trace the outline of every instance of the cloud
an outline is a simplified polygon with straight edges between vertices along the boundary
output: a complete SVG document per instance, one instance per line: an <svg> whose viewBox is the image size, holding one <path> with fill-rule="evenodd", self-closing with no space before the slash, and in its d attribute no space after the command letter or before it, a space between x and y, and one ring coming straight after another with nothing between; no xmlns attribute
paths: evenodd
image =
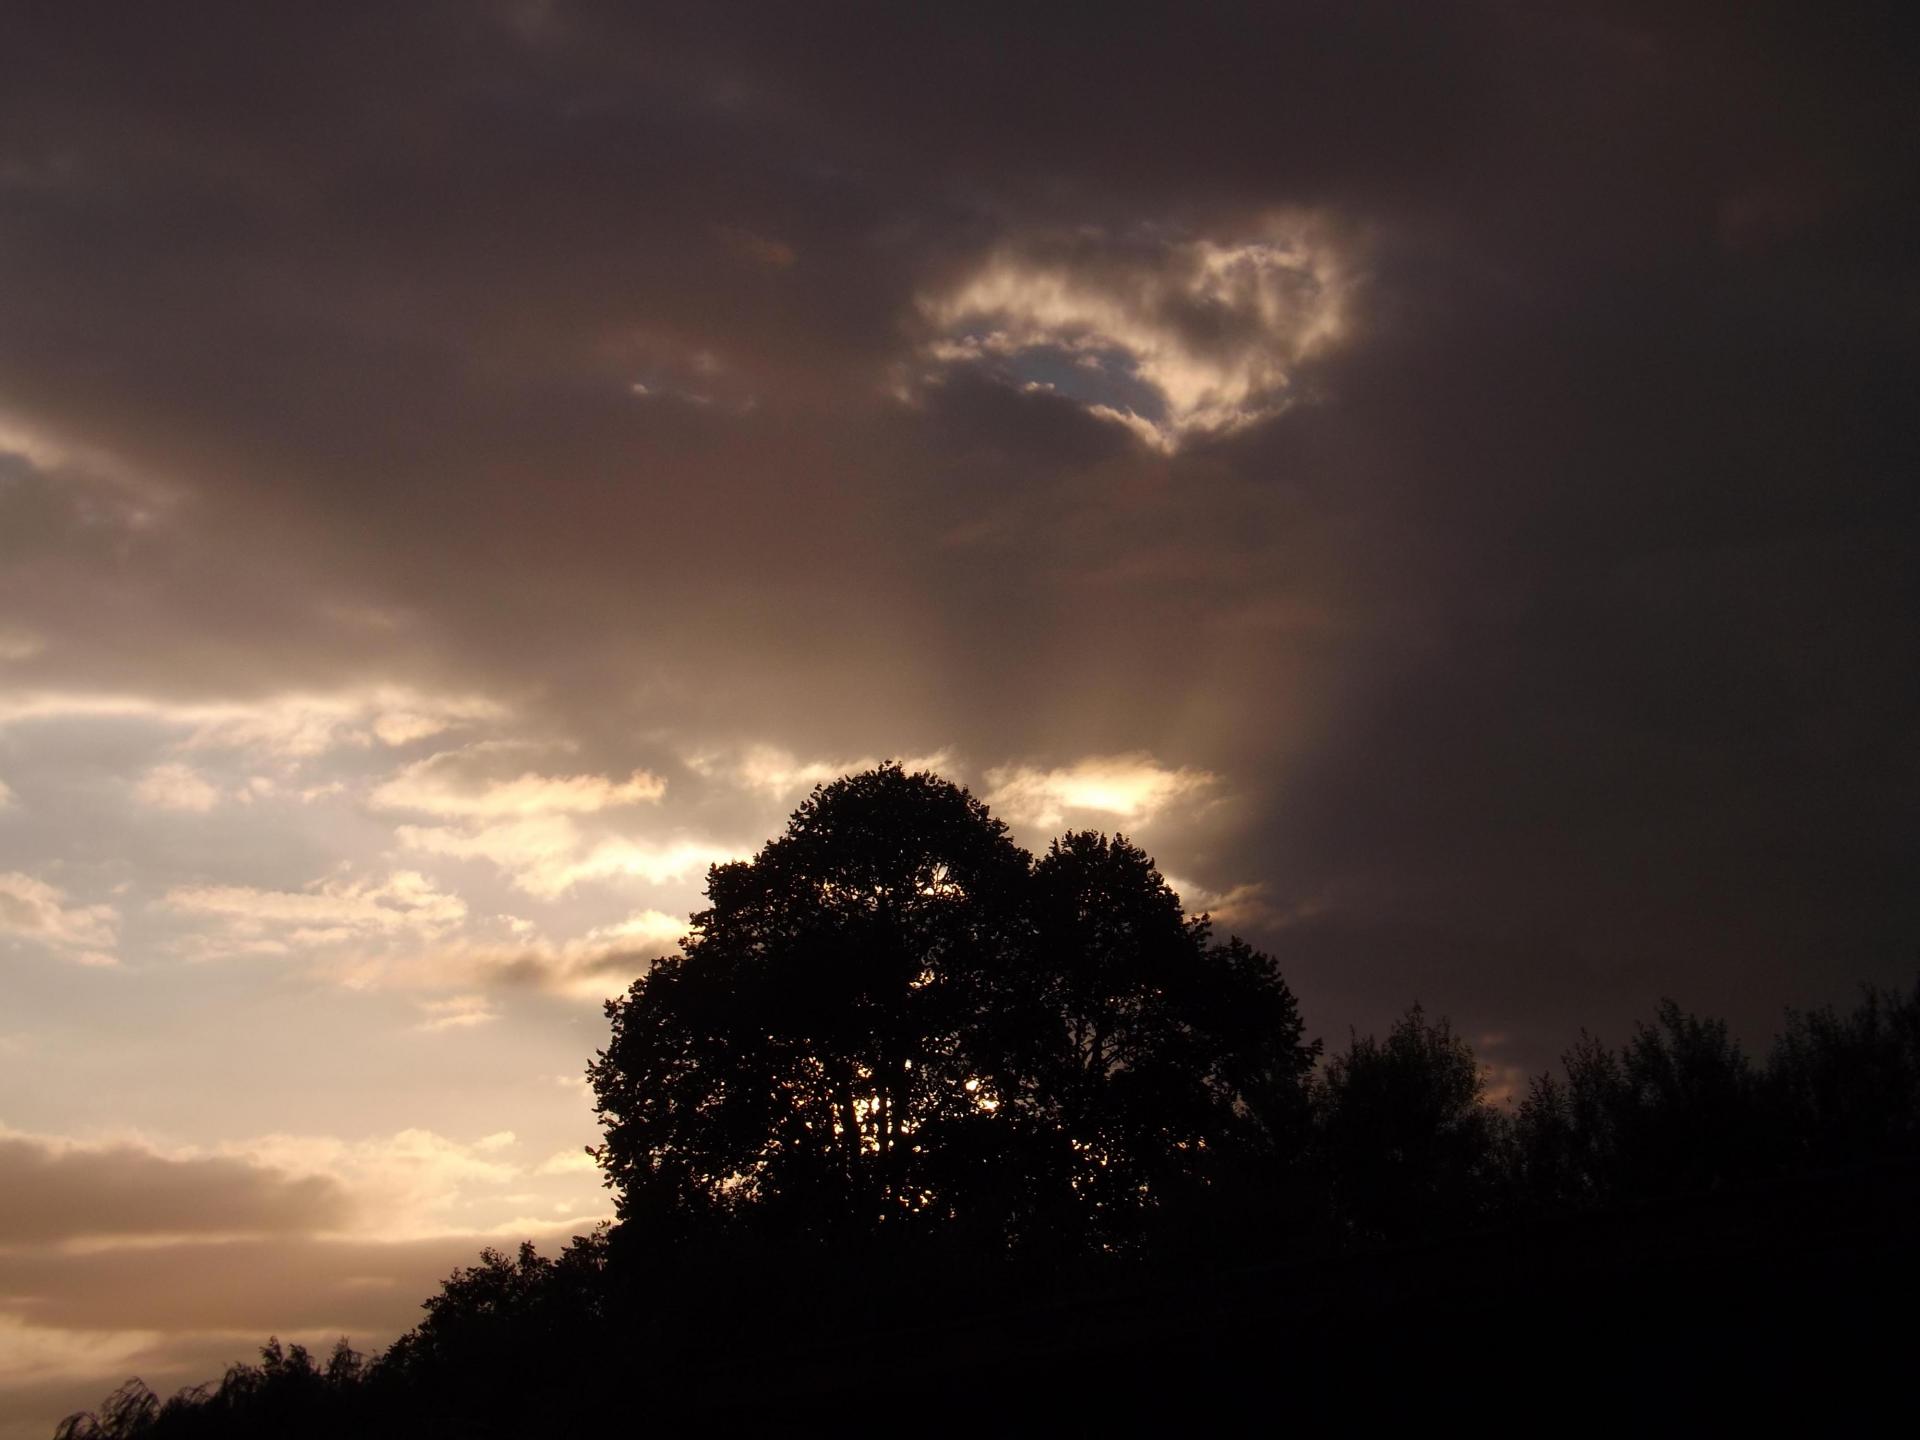
<svg viewBox="0 0 1920 1440"><path fill-rule="evenodd" d="M742 262L776 272L790 269L796 262L798 257L792 246L782 241L756 233L743 227L723 225L715 227L715 234L727 251Z"/></svg>
<svg viewBox="0 0 1920 1440"><path fill-rule="evenodd" d="M1238 929L1255 930L1269 935L1321 915L1327 908L1324 902L1310 899L1281 903L1272 898L1272 885L1265 881L1247 882L1216 890L1169 875L1165 877L1168 884L1181 898L1183 907L1189 915L1206 914L1211 918L1217 931L1232 932Z"/></svg>
<svg viewBox="0 0 1920 1440"><path fill-rule="evenodd" d="M1338 342L1346 333L1354 266L1322 220L1282 215L1251 235L1230 240L1154 230L1117 234L1095 228L1004 244L953 287L921 299L921 310L937 334L922 351L937 367L980 366L1025 388L1067 395L1095 415L1119 422L1170 452L1195 435L1228 433L1275 414L1292 402L1300 366Z"/></svg>
<svg viewBox="0 0 1920 1440"><path fill-rule="evenodd" d="M1145 751L1124 754L1088 757L1066 767L1046 769L1030 765L1007 765L987 771L987 803L1014 823L1046 828L1061 826L1072 815L1102 815L1139 824L1149 821L1176 803L1204 794L1218 784L1218 776L1199 769L1164 767Z"/></svg>
<svg viewBox="0 0 1920 1440"><path fill-rule="evenodd" d="M0 1129L0 1409L10 1416L39 1414L45 1421L22 1434L45 1434L60 1415L94 1402L133 1373L161 1390L210 1378L271 1334L322 1348L344 1333L363 1349L381 1346L418 1320L420 1300L455 1267L474 1263L482 1246L533 1238L550 1252L605 1218L605 1196L592 1169L518 1160L513 1132L492 1132L467 1143L418 1128L356 1140L324 1135L270 1135L209 1148L166 1148L140 1138L86 1141Z"/></svg>
<svg viewBox="0 0 1920 1440"><path fill-rule="evenodd" d="M594 840L563 814L508 821L475 829L402 825L394 833L402 845L422 853L462 859L487 859L509 873L516 887L535 897L554 899L586 881L638 878L656 884L703 873L709 866L740 857L733 848L697 840L641 841L612 837Z"/></svg>
<svg viewBox="0 0 1920 1440"><path fill-rule="evenodd" d="M369 800L378 809L416 811L438 816L479 820L549 814L582 814L658 801L666 789L663 779L637 767L624 781L595 775L549 776L527 771L509 779L493 779L472 773L473 751L448 751L411 764L374 790Z"/></svg>
<svg viewBox="0 0 1920 1440"><path fill-rule="evenodd" d="M4 780L0 780L0 809L10 808L15 802L15 797L14 793Z"/></svg>
<svg viewBox="0 0 1920 1440"><path fill-rule="evenodd" d="M301 891L277 891L237 885L190 885L173 887L163 896L162 906L179 914L206 917L223 923L223 934L209 943L209 953L259 951L278 954L293 946L316 946L375 937L435 938L453 929L467 917L467 906L459 896L436 889L433 883L417 871L395 871L378 885L369 880L328 880Z"/></svg>
<svg viewBox="0 0 1920 1440"><path fill-rule="evenodd" d="M689 768L706 778L783 800L798 798L818 785L877 766L881 757L872 756L843 760L800 759L792 750L764 742L752 744L731 752L697 751L684 758ZM930 754L907 757L896 762L909 772L928 770L951 773L954 759L951 750L943 749Z"/></svg>
<svg viewBox="0 0 1920 1440"><path fill-rule="evenodd" d="M309 760L335 749L401 745L458 727L501 718L506 710L494 702L474 696L429 694L404 687L377 687L367 690L320 694L290 692L255 701L178 701L136 694L78 691L36 691L0 694L0 726L30 722L138 719L186 732L179 742L186 750L238 750L289 761Z"/></svg>
<svg viewBox="0 0 1920 1440"><path fill-rule="evenodd" d="M169 763L154 767L142 778L135 790L136 797L143 804L154 808L203 814L219 804L220 792L192 767L179 763Z"/></svg>
<svg viewBox="0 0 1920 1440"><path fill-rule="evenodd" d="M116 947L119 913L113 906L102 904L68 906L64 890L19 871L0 872L0 934L38 943L81 965L112 966L118 963L111 952Z"/></svg>
<svg viewBox="0 0 1920 1440"><path fill-rule="evenodd" d="M674 950L689 928L685 921L649 908L559 941L516 926L508 940L471 936L377 953L358 948L322 966L322 971L343 985L360 990L440 988L459 985L525 988L596 1002L624 993L633 979L645 973L654 958ZM465 995L426 1003L429 1021L419 1028L436 1029L478 1024L496 1018L493 1002L480 995Z"/></svg>
<svg viewBox="0 0 1920 1440"><path fill-rule="evenodd" d="M299 1233L345 1228L352 1212L347 1195L337 1178L292 1173L239 1156L169 1156L133 1142L88 1145L0 1129L0 1248L81 1241L126 1240L184 1236L221 1237Z"/></svg>
<svg viewBox="0 0 1920 1440"><path fill-rule="evenodd" d="M29 660L40 654L47 647L44 638L23 626L0 622L0 663L16 663Z"/></svg>
<svg viewBox="0 0 1920 1440"><path fill-rule="evenodd" d="M420 1007L427 1017L415 1028L428 1032L469 1028L492 1022L499 1018L498 1008L485 996L469 994L422 1002Z"/></svg>

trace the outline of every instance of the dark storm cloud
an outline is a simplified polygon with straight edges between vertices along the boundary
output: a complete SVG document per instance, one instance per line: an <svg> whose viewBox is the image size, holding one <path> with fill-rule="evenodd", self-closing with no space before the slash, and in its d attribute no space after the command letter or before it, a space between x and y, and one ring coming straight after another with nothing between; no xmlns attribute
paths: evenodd
<svg viewBox="0 0 1920 1440"><path fill-rule="evenodd" d="M609 774L660 761L632 738L775 740L805 754L957 747L984 763L1144 751L1226 777L1235 831L1162 858L1214 886L1264 880L1276 913L1314 917L1270 934L1321 1025L1375 1019L1416 995L1542 1058L1582 1020L1614 1027L1666 989L1759 1026L1777 1005L1907 964L1913 935L1913 529L1900 504L1915 462L1912 59L1866 23L1840 27L1797 7L1205 5L1130 22L1076 9L551 6L15 7L0 49L0 415L171 487L148 516L78 525L44 455L0 496L42 539L9 542L7 601L45 646L7 671L13 683L223 693L385 676L531 698ZM1357 286L1339 342L1299 362L1278 417L1160 453L1063 393L1022 393L977 367L891 394L933 340L926 302L964 284L996 251L1078 234L1096 251L1138 231L1240 245L1284 213L1318 217Z"/></svg>

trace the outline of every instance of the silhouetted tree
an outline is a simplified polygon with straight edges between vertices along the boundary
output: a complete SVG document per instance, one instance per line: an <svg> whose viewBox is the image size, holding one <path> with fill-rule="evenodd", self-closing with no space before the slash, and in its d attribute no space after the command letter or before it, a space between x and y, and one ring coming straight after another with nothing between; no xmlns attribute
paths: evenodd
<svg viewBox="0 0 1920 1440"><path fill-rule="evenodd" d="M1523 1189L1537 1207L1588 1207L1710 1188L1759 1176L1769 1168L1769 1137L1762 1108L1761 1078L1722 1021L1697 1017L1668 999L1658 1007L1655 1024L1641 1026L1626 1047L1614 1052L1585 1034L1563 1059L1564 1080L1546 1074L1535 1081L1517 1117L1515 1143Z"/></svg>
<svg viewBox="0 0 1920 1440"><path fill-rule="evenodd" d="M1298 1146L1305 1107L1303 1084L1319 1046L1306 1044L1295 1000L1270 959L1236 939L1213 947L1206 919L1190 920L1148 856L1125 839L1081 831L1056 840L1034 870L1039 1007L1053 1027L1035 1065L1036 1107L1068 1142L1073 1195L1099 1245L1119 1250L1144 1242L1157 1212L1170 1219L1187 1215L1207 1191L1246 1180L1249 1160L1291 1159Z"/></svg>
<svg viewBox="0 0 1920 1440"><path fill-rule="evenodd" d="M382 1361L389 1372L402 1375L448 1369L471 1374L477 1384L497 1384L524 1368L528 1356L562 1356L580 1347L604 1316L603 1278L609 1246L604 1229L575 1238L556 1260L541 1256L530 1242L523 1242L513 1258L491 1248L482 1251L479 1264L458 1269L423 1306L427 1318L391 1346Z"/></svg>
<svg viewBox="0 0 1920 1440"><path fill-rule="evenodd" d="M1856 1008L1843 1018L1829 1006L1808 1012L1791 1012L1771 1055L1765 1082L1770 1124L1788 1163L1796 1167L1825 1166L1920 1154L1920 982L1907 994L1866 986Z"/></svg>
<svg viewBox="0 0 1920 1440"><path fill-rule="evenodd" d="M1330 1059L1313 1089L1321 1154L1340 1219L1359 1238L1404 1239L1445 1232L1483 1217L1496 1200L1502 1154L1502 1117L1484 1103L1484 1075L1470 1047L1445 1018L1431 1022L1417 1004L1381 1039L1354 1036L1345 1052Z"/></svg>
<svg viewBox="0 0 1920 1440"><path fill-rule="evenodd" d="M817 790L752 862L715 867L682 955L658 960L623 999L608 1003L612 1039L588 1070L607 1135L599 1156L625 1219L642 1219L656 1231L737 1219L771 1220L787 1234L844 1237L950 1210L962 1200L951 1184L952 1155L981 1151L980 1131L1009 1125L1007 1063L992 1025L993 998L1019 961L1027 859L977 800L945 782L888 765Z"/></svg>
<svg viewBox="0 0 1920 1440"><path fill-rule="evenodd" d="M889 765L818 788L752 863L715 867L690 939L608 1006L613 1038L589 1069L607 1134L600 1156L625 1218L660 1236L743 1226L792 1238L838 1239L877 1234L964 1236L997 1251L1026 1244L1124 1249L1142 1244L1150 1215L1208 1185L1234 1147L1278 1149L1313 1049L1302 1045L1298 1009L1269 959L1238 943L1212 948L1142 851L1092 834L1066 836L1036 867L980 802L949 782Z"/></svg>

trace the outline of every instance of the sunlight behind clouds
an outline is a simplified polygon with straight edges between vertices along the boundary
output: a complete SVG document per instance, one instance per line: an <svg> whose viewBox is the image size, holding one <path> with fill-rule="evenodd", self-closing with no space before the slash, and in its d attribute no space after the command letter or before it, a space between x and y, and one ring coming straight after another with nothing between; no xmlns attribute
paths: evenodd
<svg viewBox="0 0 1920 1440"><path fill-rule="evenodd" d="M1008 765L987 771L987 802L1014 823L1050 828L1067 823L1072 815L1111 817L1137 823L1146 822L1173 805L1203 795L1218 783L1217 775L1185 767L1167 768L1145 751L1119 755L1087 757L1069 766L1046 769L1031 765Z"/></svg>
<svg viewBox="0 0 1920 1440"><path fill-rule="evenodd" d="M936 378L943 368L975 366L1025 390L1053 392L1082 405L1090 414L1122 424L1159 449L1173 451L1195 436L1230 432L1278 413L1295 400L1296 375L1304 363L1345 337L1354 278L1351 261L1320 220L1295 216L1272 219L1254 235L1230 241L1150 229L1117 236L1094 228L1003 245L955 287L921 299L922 314L938 333L922 348Z"/></svg>

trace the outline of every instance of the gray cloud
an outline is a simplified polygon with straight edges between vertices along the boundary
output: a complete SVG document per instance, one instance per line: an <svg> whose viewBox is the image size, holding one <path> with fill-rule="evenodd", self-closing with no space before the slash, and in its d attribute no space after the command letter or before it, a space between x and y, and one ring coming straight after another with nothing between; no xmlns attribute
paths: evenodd
<svg viewBox="0 0 1920 1440"><path fill-rule="evenodd" d="M349 1218L348 1197L335 1180L319 1175L296 1176L231 1157L171 1158L131 1144L92 1147L56 1145L40 1139L0 1133L0 1250L43 1246L65 1241L174 1236L284 1236L338 1228Z"/></svg>

